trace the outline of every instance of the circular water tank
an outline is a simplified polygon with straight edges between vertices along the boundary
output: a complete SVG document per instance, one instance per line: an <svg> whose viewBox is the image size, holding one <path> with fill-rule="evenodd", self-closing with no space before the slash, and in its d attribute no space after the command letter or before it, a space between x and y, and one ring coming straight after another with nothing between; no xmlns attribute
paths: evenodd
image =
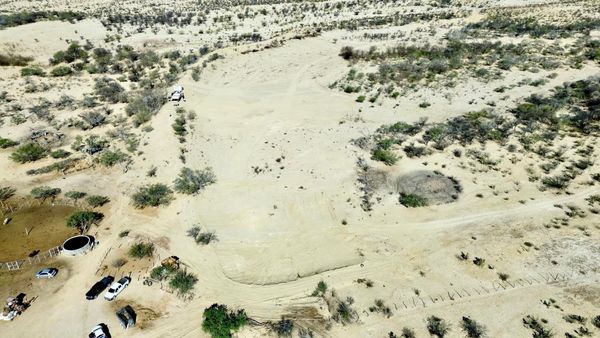
<svg viewBox="0 0 600 338"><path fill-rule="evenodd" d="M65 255L70 256L75 256L84 254L92 248L94 243L92 236L81 235L77 235L79 236L74 236L68 239L64 242L62 246L63 250L62 251Z"/></svg>

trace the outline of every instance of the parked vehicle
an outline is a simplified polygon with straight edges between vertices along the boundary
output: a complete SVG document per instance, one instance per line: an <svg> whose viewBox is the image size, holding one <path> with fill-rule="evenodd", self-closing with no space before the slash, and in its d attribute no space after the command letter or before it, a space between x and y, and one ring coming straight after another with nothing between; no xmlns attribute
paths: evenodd
<svg viewBox="0 0 600 338"><path fill-rule="evenodd" d="M111 285L110 287L105 294L104 297L106 300L111 301L117 297L117 295L123 291L123 289L129 285L131 279L127 276L122 278L118 281Z"/></svg>
<svg viewBox="0 0 600 338"><path fill-rule="evenodd" d="M136 322L136 314L132 307L128 305L119 310L115 313L120 324L124 329L126 329L130 327L134 327Z"/></svg>
<svg viewBox="0 0 600 338"><path fill-rule="evenodd" d="M40 279L45 278L54 278L58 272L58 269L54 268L44 268L36 273L36 278Z"/></svg>
<svg viewBox="0 0 600 338"><path fill-rule="evenodd" d="M173 101L179 101L183 99L185 100L185 98L183 90L184 90L182 86L175 86L172 92L171 91L170 100Z"/></svg>
<svg viewBox="0 0 600 338"><path fill-rule="evenodd" d="M88 337L91 338L109 338L111 337L109 333L108 328L105 324L101 323L101 324L96 325L92 330Z"/></svg>
<svg viewBox="0 0 600 338"><path fill-rule="evenodd" d="M101 292L105 289L114 281L114 277L110 276L107 276L103 278L99 282L95 283L86 294L86 299L91 300L95 299Z"/></svg>

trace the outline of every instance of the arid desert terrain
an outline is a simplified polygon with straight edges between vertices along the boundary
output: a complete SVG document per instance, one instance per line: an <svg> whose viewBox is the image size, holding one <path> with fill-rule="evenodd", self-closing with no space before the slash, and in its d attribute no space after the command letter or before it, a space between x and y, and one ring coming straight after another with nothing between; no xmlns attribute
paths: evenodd
<svg viewBox="0 0 600 338"><path fill-rule="evenodd" d="M600 2L594 0L564 1L528 0L341 0L327 1L263 0L201 1L1 0L0 5L0 222L0 298L6 320L12 309L4 300L16 297L23 306L12 320L0 321L0 337L87 337L99 323L110 337L383 337L600 337ZM112 301L104 300L105 290L86 300L87 291L105 276L131 281ZM94 245L84 254L71 257L60 246L75 235L89 236ZM136 325L124 329L115 313L128 304L135 312ZM37 279L35 273L50 266L59 272L53 278Z"/></svg>

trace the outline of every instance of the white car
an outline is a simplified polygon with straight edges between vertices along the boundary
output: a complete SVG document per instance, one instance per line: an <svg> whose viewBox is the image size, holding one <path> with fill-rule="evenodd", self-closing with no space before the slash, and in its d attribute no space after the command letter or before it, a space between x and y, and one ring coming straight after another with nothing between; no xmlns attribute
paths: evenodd
<svg viewBox="0 0 600 338"><path fill-rule="evenodd" d="M54 278L56 275L58 271L58 269L54 268L45 268L36 273L36 278L40 279L43 278Z"/></svg>
<svg viewBox="0 0 600 338"><path fill-rule="evenodd" d="M91 338L109 338L110 334L108 333L108 329L105 324L97 324L92 330L88 337Z"/></svg>
<svg viewBox="0 0 600 338"><path fill-rule="evenodd" d="M171 101L179 101L185 98L183 92L180 92L176 91L178 92L173 92L171 96Z"/></svg>
<svg viewBox="0 0 600 338"><path fill-rule="evenodd" d="M118 281L112 284L105 294L104 297L106 300L111 301L115 299L119 293L121 293L125 287L127 287L130 282L130 277L123 277Z"/></svg>

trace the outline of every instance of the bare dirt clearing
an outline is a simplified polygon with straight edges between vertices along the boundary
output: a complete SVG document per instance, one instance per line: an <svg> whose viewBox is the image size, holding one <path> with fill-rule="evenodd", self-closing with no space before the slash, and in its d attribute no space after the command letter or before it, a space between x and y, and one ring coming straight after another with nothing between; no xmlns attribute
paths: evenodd
<svg viewBox="0 0 600 338"><path fill-rule="evenodd" d="M11 213L0 215L0 219L9 218L12 220L6 225L0 226L0 262L5 262L27 258L32 252L37 251L41 252L60 245L70 236L77 234L77 231L66 226L66 221L68 217L76 208L71 206L43 204L39 206L32 206L23 208Z"/></svg>

